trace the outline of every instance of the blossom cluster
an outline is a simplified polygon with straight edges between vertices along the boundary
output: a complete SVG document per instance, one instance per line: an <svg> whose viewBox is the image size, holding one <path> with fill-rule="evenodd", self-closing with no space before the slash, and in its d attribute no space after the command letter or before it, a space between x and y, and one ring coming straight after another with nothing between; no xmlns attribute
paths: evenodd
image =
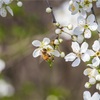
<svg viewBox="0 0 100 100"><path fill-rule="evenodd" d="M79 15L77 19L77 25L76 27L72 27L75 25L69 24L67 26L63 26L59 23L54 20L54 24L56 28L55 30L55 34L57 38L53 40L50 43L50 39L46 38L44 38L42 42L38 41L39 40L35 40L31 43L38 49L35 49L33 53L33 57L36 57L41 56L44 60L48 62L48 61L53 62L54 60L54 56L58 57L62 57L64 58L66 62L72 62L72 67L78 67L82 60L86 65L87 67L83 72L85 76L88 76L89 80L89 81L85 83L85 88L89 88L93 85L96 84L96 89L99 90L100 90L100 26L98 22L97 21L96 16L94 12L93 5L95 1L96 7L100 8L100 0L70 0L69 5L69 11L70 11L72 15L74 15L78 13ZM61 37L61 36L63 33L67 34L71 37L72 43L71 45L72 51L71 53L65 55L65 53L60 50L59 47L63 40ZM93 93L95 94L91 97L90 93L87 91L85 91L83 96L84 100L100 100L100 95L97 93ZM97 39L93 42L92 46L90 45L89 44L88 40L93 38L93 35L97 35ZM53 15L53 11L52 7L45 8L47 13L52 13Z"/></svg>
<svg viewBox="0 0 100 100"><path fill-rule="evenodd" d="M2 17L6 17L7 15L7 10L13 17L13 14L14 16L13 11L9 5L14 1L12 0L0 0L0 14ZM20 8L22 6L22 2L20 1L18 1L17 4Z"/></svg>

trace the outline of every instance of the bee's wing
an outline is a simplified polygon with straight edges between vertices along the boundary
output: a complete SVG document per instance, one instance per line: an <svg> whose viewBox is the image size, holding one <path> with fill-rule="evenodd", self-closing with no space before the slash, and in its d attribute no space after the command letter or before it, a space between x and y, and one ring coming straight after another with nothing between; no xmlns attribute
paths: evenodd
<svg viewBox="0 0 100 100"><path fill-rule="evenodd" d="M44 60L41 55L39 58L39 64L43 62Z"/></svg>

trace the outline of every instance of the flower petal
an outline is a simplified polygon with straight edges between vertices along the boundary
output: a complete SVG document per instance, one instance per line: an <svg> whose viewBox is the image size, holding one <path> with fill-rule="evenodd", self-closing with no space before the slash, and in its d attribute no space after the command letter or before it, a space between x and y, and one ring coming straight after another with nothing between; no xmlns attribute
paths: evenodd
<svg viewBox="0 0 100 100"><path fill-rule="evenodd" d="M85 18L83 16L79 16L77 19L78 25L84 26L85 24Z"/></svg>
<svg viewBox="0 0 100 100"><path fill-rule="evenodd" d="M60 53L56 50L55 50L52 52L50 53L57 57L61 56L60 55Z"/></svg>
<svg viewBox="0 0 100 100"><path fill-rule="evenodd" d="M77 55L73 53L69 53L69 54L64 57L66 58L64 58L67 63L67 61L71 61L75 60L76 56Z"/></svg>
<svg viewBox="0 0 100 100"><path fill-rule="evenodd" d="M77 35L81 35L83 33L84 29L83 27L76 27L73 31L74 34Z"/></svg>
<svg viewBox="0 0 100 100"><path fill-rule="evenodd" d="M78 43L82 43L84 39L84 36L82 35L78 35L77 40Z"/></svg>
<svg viewBox="0 0 100 100"><path fill-rule="evenodd" d="M99 51L100 47L100 44L98 40L95 40L92 46L93 50L95 51Z"/></svg>
<svg viewBox="0 0 100 100"><path fill-rule="evenodd" d="M79 53L80 49L80 47L78 43L76 42L72 42L72 45L71 45L73 52L78 53Z"/></svg>
<svg viewBox="0 0 100 100"><path fill-rule="evenodd" d="M39 40L34 40L32 43L33 46L38 47L42 44L41 43Z"/></svg>
<svg viewBox="0 0 100 100"><path fill-rule="evenodd" d="M98 57L94 57L92 61L93 64L91 64L95 67L100 66L100 59Z"/></svg>
<svg viewBox="0 0 100 100"><path fill-rule="evenodd" d="M13 16L14 15L12 10L8 5L6 8L11 15Z"/></svg>
<svg viewBox="0 0 100 100"><path fill-rule="evenodd" d="M82 55L81 58L83 61L84 62L91 60L90 59L90 58L89 54L86 53Z"/></svg>
<svg viewBox="0 0 100 100"><path fill-rule="evenodd" d="M50 39L48 38L44 38L43 41L44 44L46 45L50 43Z"/></svg>
<svg viewBox="0 0 100 100"><path fill-rule="evenodd" d="M92 97L91 100L100 100L100 94L99 96L98 92L95 92Z"/></svg>
<svg viewBox="0 0 100 100"><path fill-rule="evenodd" d="M92 70L91 68L86 68L88 69L85 69L83 73L85 76L89 75Z"/></svg>
<svg viewBox="0 0 100 100"><path fill-rule="evenodd" d="M81 51L79 52L84 53L87 51L88 47L88 43L84 42L83 42L81 46Z"/></svg>
<svg viewBox="0 0 100 100"><path fill-rule="evenodd" d="M91 38L91 31L88 29L86 29L84 33L84 37L88 39Z"/></svg>
<svg viewBox="0 0 100 100"><path fill-rule="evenodd" d="M33 53L33 57L35 58L41 55L40 49L35 49Z"/></svg>
<svg viewBox="0 0 100 100"><path fill-rule="evenodd" d="M94 56L95 54L96 53L92 50L88 49L87 52L89 55L90 56Z"/></svg>
<svg viewBox="0 0 100 100"><path fill-rule="evenodd" d="M7 16L7 12L4 7L2 8L0 8L0 14L2 17L6 17Z"/></svg>
<svg viewBox="0 0 100 100"><path fill-rule="evenodd" d="M91 97L91 95L89 91L85 91L83 94L83 96L84 100L89 100Z"/></svg>
<svg viewBox="0 0 100 100"><path fill-rule="evenodd" d="M80 58L78 58L72 63L72 67L77 67L80 63L81 62Z"/></svg>
<svg viewBox="0 0 100 100"><path fill-rule="evenodd" d="M95 16L92 14L90 14L87 19L87 24L93 23L95 20Z"/></svg>
<svg viewBox="0 0 100 100"><path fill-rule="evenodd" d="M93 31L97 30L98 26L97 23L92 23L89 25L89 29L92 31Z"/></svg>

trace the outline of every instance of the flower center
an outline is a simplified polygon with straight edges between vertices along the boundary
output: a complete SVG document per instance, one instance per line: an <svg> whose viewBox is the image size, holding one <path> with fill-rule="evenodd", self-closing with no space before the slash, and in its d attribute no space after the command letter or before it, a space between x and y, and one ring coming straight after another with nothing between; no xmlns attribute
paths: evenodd
<svg viewBox="0 0 100 100"><path fill-rule="evenodd" d="M100 57L100 51L97 51L99 52L95 52L97 53L95 55L99 57Z"/></svg>
<svg viewBox="0 0 100 100"><path fill-rule="evenodd" d="M73 12L75 10L75 6L73 4L71 6Z"/></svg>
<svg viewBox="0 0 100 100"><path fill-rule="evenodd" d="M76 53L77 57L81 58L79 57L81 57L81 53L77 53L77 55Z"/></svg>

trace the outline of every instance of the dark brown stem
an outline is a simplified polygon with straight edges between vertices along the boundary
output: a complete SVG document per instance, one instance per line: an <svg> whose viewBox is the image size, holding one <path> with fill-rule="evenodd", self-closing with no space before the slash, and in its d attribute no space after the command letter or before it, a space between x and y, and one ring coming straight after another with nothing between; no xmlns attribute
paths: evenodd
<svg viewBox="0 0 100 100"><path fill-rule="evenodd" d="M52 10L52 12L51 12L53 23L56 23L56 21L53 11L53 9L50 4L49 0L46 0L46 2L49 8L50 7Z"/></svg>

